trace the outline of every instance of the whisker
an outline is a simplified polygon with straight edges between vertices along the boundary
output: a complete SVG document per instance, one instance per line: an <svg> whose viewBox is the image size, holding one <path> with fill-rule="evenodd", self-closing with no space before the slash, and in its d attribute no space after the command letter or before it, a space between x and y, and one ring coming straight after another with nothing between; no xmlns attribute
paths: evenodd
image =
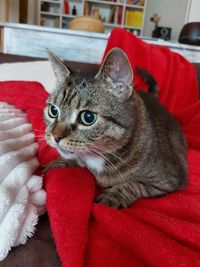
<svg viewBox="0 0 200 267"><path fill-rule="evenodd" d="M87 157L91 159L93 159L91 158L95 155L93 154L88 150L83 153L82 154L82 155ZM109 177L109 173L107 169L105 168L104 170L107 174Z"/></svg>
<svg viewBox="0 0 200 267"><path fill-rule="evenodd" d="M118 159L122 162L126 164L127 166L131 167L131 165L126 161L111 151L105 147L100 145L99 145L94 146L98 149L100 149L105 152L113 156Z"/></svg>
<svg viewBox="0 0 200 267"><path fill-rule="evenodd" d="M123 177L121 173L117 168L112 162L112 161L109 160L106 156L99 152L100 151L95 150L94 152L98 154L100 156L104 158L105 160L109 165L118 175L118 177L122 178L119 180L123 179Z"/></svg>

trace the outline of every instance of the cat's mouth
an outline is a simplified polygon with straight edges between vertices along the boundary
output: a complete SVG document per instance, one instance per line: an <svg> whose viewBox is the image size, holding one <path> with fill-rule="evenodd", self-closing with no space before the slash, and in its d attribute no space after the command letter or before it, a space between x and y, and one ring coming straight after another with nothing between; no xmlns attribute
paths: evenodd
<svg viewBox="0 0 200 267"><path fill-rule="evenodd" d="M60 154L63 158L69 159L73 159L77 158L77 157L76 153L70 150L63 148L62 148L58 146L57 145L57 149Z"/></svg>
<svg viewBox="0 0 200 267"><path fill-rule="evenodd" d="M62 152L62 153L73 154L74 154L74 152L67 149L65 149L58 147L58 150Z"/></svg>

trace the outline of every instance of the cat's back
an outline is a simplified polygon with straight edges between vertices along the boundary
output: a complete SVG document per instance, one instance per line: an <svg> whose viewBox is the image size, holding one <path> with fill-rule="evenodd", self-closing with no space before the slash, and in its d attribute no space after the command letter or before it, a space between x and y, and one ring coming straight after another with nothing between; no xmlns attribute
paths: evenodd
<svg viewBox="0 0 200 267"><path fill-rule="evenodd" d="M187 179L187 171L186 148L186 143L181 127L175 117L172 116L159 102L157 98L148 93L143 92L139 90L138 94L142 100L145 106L147 113L147 117L152 129L150 139L152 139L152 150L151 156L155 161L159 161L162 167L159 171L160 175L162 173L164 177L167 173L167 176L175 177L175 179L172 179L172 183L177 182L177 188L182 188L185 186Z"/></svg>
<svg viewBox="0 0 200 267"><path fill-rule="evenodd" d="M143 91L138 91L138 94L142 100L144 104L148 114L149 118L151 121L152 125L153 125L156 127L161 127L167 131L170 130L178 131L181 135L182 133L182 131L180 126L178 122L175 117L170 114L167 110L167 109L162 106L157 98L158 97L153 96L149 93L147 93Z"/></svg>

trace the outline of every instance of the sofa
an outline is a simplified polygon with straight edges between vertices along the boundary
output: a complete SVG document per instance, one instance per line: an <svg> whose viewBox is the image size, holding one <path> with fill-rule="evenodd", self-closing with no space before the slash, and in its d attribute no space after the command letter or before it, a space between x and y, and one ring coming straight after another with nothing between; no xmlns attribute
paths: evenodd
<svg viewBox="0 0 200 267"><path fill-rule="evenodd" d="M37 229L33 237L29 239L25 245L17 247L12 249L7 258L2 262L0 262L0 267L24 267L28 266L29 267L34 266L43 267L47 266L48 267L54 267L61 266L61 263L57 253L54 241L52 234L48 216L49 215L45 214L40 217L38 224ZM38 60L35 58L4 54L0 53L0 63L13 62L22 62L27 61ZM97 70L98 66L93 64L89 64L70 62L65 62L72 70L77 71L86 71ZM200 95L200 63L194 63L194 65L198 79L199 91Z"/></svg>

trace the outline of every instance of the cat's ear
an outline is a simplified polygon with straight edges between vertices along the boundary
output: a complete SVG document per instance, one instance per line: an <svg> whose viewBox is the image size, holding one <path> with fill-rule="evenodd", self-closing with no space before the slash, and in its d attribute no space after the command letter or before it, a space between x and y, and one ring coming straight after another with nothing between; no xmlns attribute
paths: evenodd
<svg viewBox="0 0 200 267"><path fill-rule="evenodd" d="M116 93L127 98L131 96L133 89L133 73L132 68L127 56L123 51L122 49L118 48L112 48L107 55L97 76L101 75L113 84L113 87Z"/></svg>
<svg viewBox="0 0 200 267"><path fill-rule="evenodd" d="M46 49L48 54L48 57L53 69L55 75L58 83L65 83L68 78L70 74L70 72L61 59L60 59L53 53L48 49Z"/></svg>

